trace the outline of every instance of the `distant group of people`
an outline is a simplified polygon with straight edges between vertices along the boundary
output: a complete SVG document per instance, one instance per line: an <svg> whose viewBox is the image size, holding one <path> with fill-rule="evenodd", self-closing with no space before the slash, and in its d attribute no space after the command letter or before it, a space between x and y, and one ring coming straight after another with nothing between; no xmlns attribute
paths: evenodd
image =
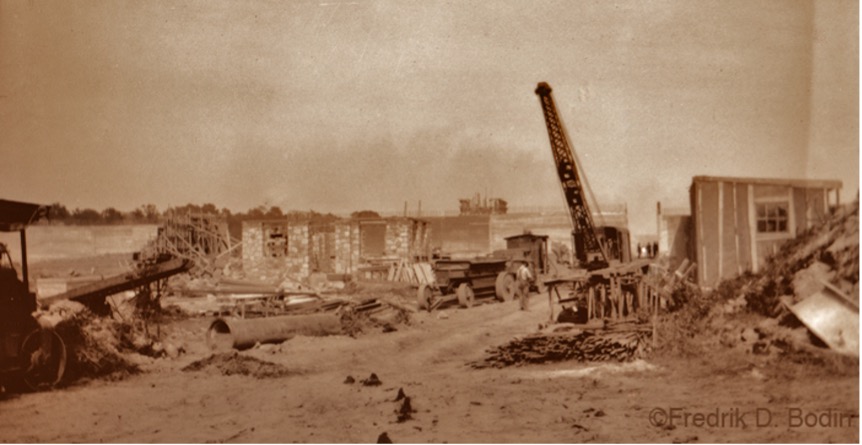
<svg viewBox="0 0 862 445"><path fill-rule="evenodd" d="M643 245L639 243L637 245L637 250L638 258L653 258L658 256L658 250L659 250L657 241L652 243L647 243Z"/></svg>

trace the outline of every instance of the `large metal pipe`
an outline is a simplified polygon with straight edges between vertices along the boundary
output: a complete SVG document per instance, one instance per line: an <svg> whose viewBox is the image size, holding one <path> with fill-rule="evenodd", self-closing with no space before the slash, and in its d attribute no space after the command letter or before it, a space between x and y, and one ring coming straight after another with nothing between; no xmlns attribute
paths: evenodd
<svg viewBox="0 0 862 445"><path fill-rule="evenodd" d="M294 315L252 319L220 318L215 320L211 325L207 333L207 343L212 350L244 349L252 347L258 343L279 343L298 335L318 336L335 335L342 333L340 318L333 314L312 314L308 315Z"/></svg>

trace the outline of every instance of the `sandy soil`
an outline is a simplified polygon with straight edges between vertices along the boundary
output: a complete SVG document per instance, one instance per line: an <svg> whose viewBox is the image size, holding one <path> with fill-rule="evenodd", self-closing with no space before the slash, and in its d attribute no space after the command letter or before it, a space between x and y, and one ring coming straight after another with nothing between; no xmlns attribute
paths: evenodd
<svg viewBox="0 0 862 445"><path fill-rule="evenodd" d="M466 364L483 357L484 349L536 329L547 316L546 302L534 295L529 312L518 311L516 302L482 305L469 310L448 309L444 319L437 313L417 313L413 324L390 333L372 333L353 337L297 337L278 346L249 350L242 354L283 365L291 371L287 376L265 379L234 375L226 376L207 370L188 372L181 368L210 354L203 341L210 319L198 318L175 322L165 328L169 336L184 340L188 353L174 360L157 358L144 366L147 372L118 381L92 381L49 392L9 396L0 401L0 440L17 442L374 442L383 431L396 442L859 442L858 375L835 375L815 366L779 362L730 349L716 350L714 355L691 358L655 357L627 364L592 364L564 363L500 369L473 369ZM794 427L796 408L803 414L854 415L841 426ZM413 419L398 423L396 394L401 387L414 407ZM725 414L725 425L697 425L694 416L685 424L682 416L717 412ZM672 426L651 424L663 419L657 408L679 416ZM383 383L379 386L363 386L358 382L374 372ZM767 410L773 415L770 426L756 426L758 411L764 424ZM342 383L351 375L357 383Z"/></svg>

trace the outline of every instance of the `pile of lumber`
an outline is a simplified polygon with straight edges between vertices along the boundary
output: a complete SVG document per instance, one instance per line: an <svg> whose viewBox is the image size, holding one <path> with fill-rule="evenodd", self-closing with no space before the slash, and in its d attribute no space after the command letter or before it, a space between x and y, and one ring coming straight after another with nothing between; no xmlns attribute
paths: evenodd
<svg viewBox="0 0 862 445"><path fill-rule="evenodd" d="M649 331L641 329L622 331L585 331L578 330L570 332L545 334L537 334L515 339L505 345L489 349L487 357L482 361L470 364L475 368L495 367L499 368L515 365L564 361L568 360L587 361L628 361L642 356L647 350L649 343Z"/></svg>
<svg viewBox="0 0 862 445"><path fill-rule="evenodd" d="M435 278L433 269L430 263L419 262L415 263L404 260L390 266L387 278L388 281L402 282L416 284L423 284L430 285L435 283Z"/></svg>

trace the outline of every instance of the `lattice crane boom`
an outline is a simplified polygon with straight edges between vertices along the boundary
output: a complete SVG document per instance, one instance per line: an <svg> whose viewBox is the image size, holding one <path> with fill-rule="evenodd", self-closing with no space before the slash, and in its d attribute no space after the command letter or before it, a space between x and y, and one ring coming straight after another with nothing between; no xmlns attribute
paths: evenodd
<svg viewBox="0 0 862 445"><path fill-rule="evenodd" d="M562 125L551 93L552 89L546 82L540 82L535 91L539 97L548 133L555 165L572 222L575 256L583 263L608 263L608 256L597 236L594 222L587 201L584 186L586 179L579 174L573 151L567 135Z"/></svg>

